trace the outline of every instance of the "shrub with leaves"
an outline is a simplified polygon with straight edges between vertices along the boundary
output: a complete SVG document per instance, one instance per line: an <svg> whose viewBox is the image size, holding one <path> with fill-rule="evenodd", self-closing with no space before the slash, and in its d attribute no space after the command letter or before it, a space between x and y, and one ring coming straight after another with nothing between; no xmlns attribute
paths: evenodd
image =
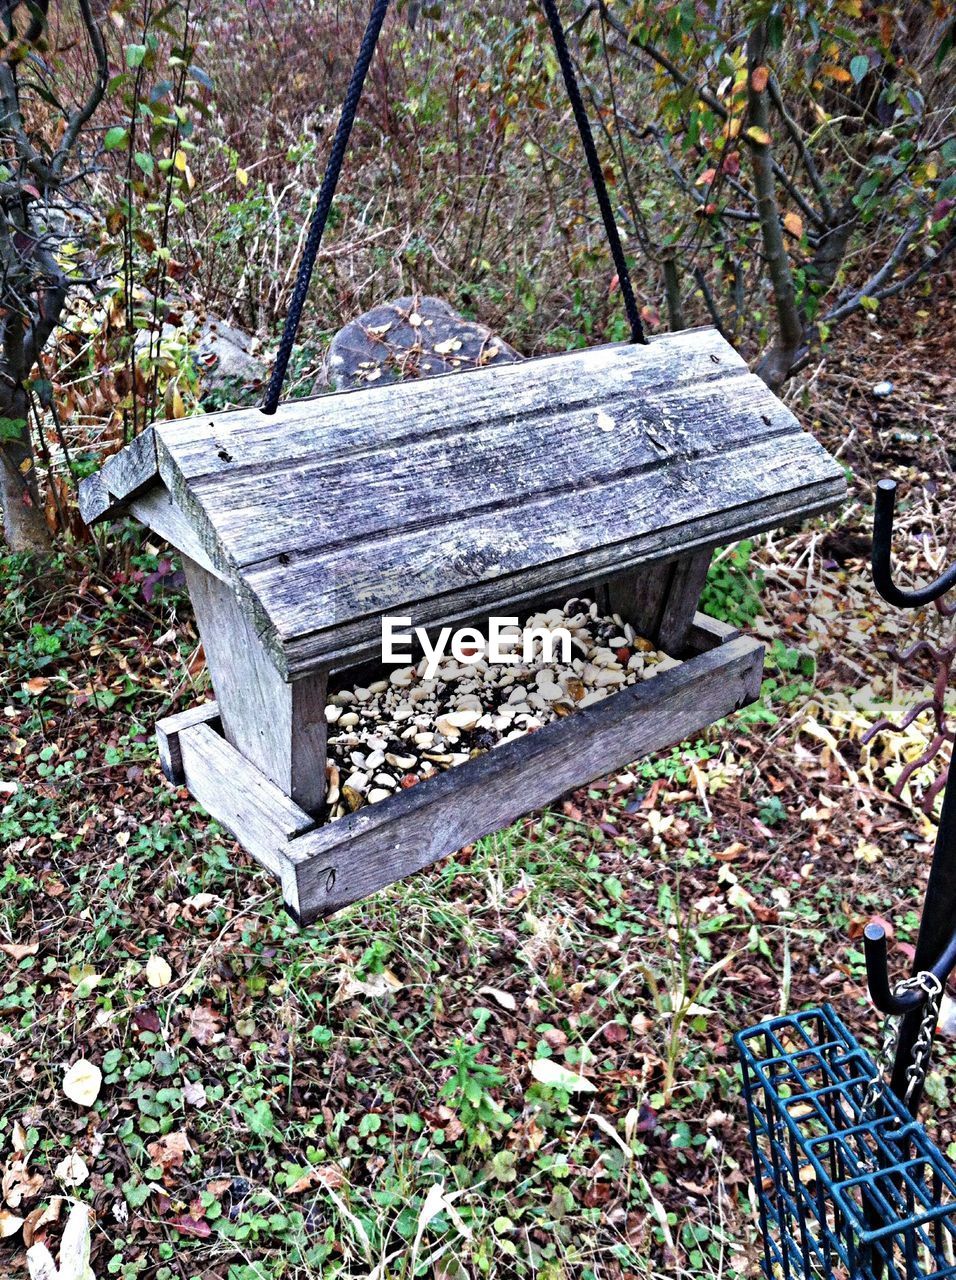
<svg viewBox="0 0 956 1280"><path fill-rule="evenodd" d="M862 5L861 0L736 6L601 0L585 41L596 104L615 127L607 129L635 242L650 262L660 262L672 328L681 328L690 309L759 350L758 372L776 388L803 366L837 324L909 288L929 287L956 245L956 144L951 127L953 20L947 6ZM646 78L648 92L636 97L634 71Z"/></svg>

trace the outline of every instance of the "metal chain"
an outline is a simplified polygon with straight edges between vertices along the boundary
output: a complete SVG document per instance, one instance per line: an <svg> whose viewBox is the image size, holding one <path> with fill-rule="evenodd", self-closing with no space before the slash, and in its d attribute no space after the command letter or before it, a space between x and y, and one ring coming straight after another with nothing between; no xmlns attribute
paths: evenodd
<svg viewBox="0 0 956 1280"><path fill-rule="evenodd" d="M928 1071L933 1040L938 1019L943 986L939 978L930 971L924 971L896 985L893 993L897 997L915 990L922 991L926 997L919 1031L913 1050L913 1058L906 1071L907 1084L904 1101L908 1105L916 1089L922 1085ZM885 1020L883 1026L883 1042L877 1058L876 1071L863 1098L862 1109L865 1114L873 1111L884 1086L884 1076L892 1067L903 1017L890 1015Z"/></svg>

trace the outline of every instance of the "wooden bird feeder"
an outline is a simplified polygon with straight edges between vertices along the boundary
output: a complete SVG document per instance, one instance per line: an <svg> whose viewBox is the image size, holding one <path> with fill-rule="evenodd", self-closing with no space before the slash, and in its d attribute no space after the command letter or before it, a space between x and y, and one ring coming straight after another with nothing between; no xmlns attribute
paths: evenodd
<svg viewBox="0 0 956 1280"><path fill-rule="evenodd" d="M759 697L763 656L761 644L695 612L713 547L831 508L845 495L844 472L714 330L702 329L661 337L645 345L619 344L284 404L273 417L252 408L162 423L146 431L81 486L81 508L88 523L131 514L181 552L216 699L158 724L162 766L280 880L287 908L302 923L323 916L443 857L570 790L677 741ZM349 684L349 670L380 656L382 615L408 616L426 628L474 621L587 592L683 664L333 823L320 820L326 784L326 705L330 686Z"/></svg>

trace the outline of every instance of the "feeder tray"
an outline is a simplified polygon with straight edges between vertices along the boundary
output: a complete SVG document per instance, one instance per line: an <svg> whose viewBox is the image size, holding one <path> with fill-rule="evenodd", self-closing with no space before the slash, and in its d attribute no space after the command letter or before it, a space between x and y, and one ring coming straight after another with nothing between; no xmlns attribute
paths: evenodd
<svg viewBox="0 0 956 1280"><path fill-rule="evenodd" d="M884 1087L871 1114L863 1111L864 1099L877 1068L828 1005L809 1011L768 1021L737 1034L756 1172L755 1187L764 1252L763 1272L767 1280L938 1280L956 1275L956 1172L897 1096Z"/></svg>
<svg viewBox="0 0 956 1280"><path fill-rule="evenodd" d="M682 738L759 696L762 646L694 615L714 546L831 508L846 494L844 473L717 332L701 328L638 344L616 345L283 404L273 417L247 409L158 424L104 464L81 488L81 510L88 523L130 513L180 550L217 700L160 727L165 768L282 881L286 903L299 920L310 921L428 864L569 790ZM560 594L590 595L684 665L345 819L319 827L326 780L326 706L329 679L380 654L382 615L411 617L414 625L435 629L514 613Z"/></svg>

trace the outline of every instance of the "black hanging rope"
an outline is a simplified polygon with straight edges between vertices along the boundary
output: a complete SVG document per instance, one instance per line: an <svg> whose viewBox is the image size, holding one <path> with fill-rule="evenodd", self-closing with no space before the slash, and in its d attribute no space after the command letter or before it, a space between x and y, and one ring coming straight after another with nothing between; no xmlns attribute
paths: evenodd
<svg viewBox="0 0 956 1280"><path fill-rule="evenodd" d="M647 342L633 289L627 264L585 107L577 82L569 50L555 0L541 0L548 20L569 99L583 146L616 270L633 342L643 344Z"/></svg>
<svg viewBox="0 0 956 1280"><path fill-rule="evenodd" d="M344 101L340 117L293 291L288 313L263 407L263 413L274 414L278 406L287 368L295 342L315 263L336 189L365 80L388 8L389 0L376 0L366 29Z"/></svg>
<svg viewBox="0 0 956 1280"><path fill-rule="evenodd" d="M262 410L265 414L274 414L277 409L321 242L337 186L364 84L389 5L389 0L375 0L350 80L293 290L288 313ZM565 35L554 0L541 0L550 27L567 92L584 149L616 270L634 343L647 343L624 253L586 111L576 79Z"/></svg>

